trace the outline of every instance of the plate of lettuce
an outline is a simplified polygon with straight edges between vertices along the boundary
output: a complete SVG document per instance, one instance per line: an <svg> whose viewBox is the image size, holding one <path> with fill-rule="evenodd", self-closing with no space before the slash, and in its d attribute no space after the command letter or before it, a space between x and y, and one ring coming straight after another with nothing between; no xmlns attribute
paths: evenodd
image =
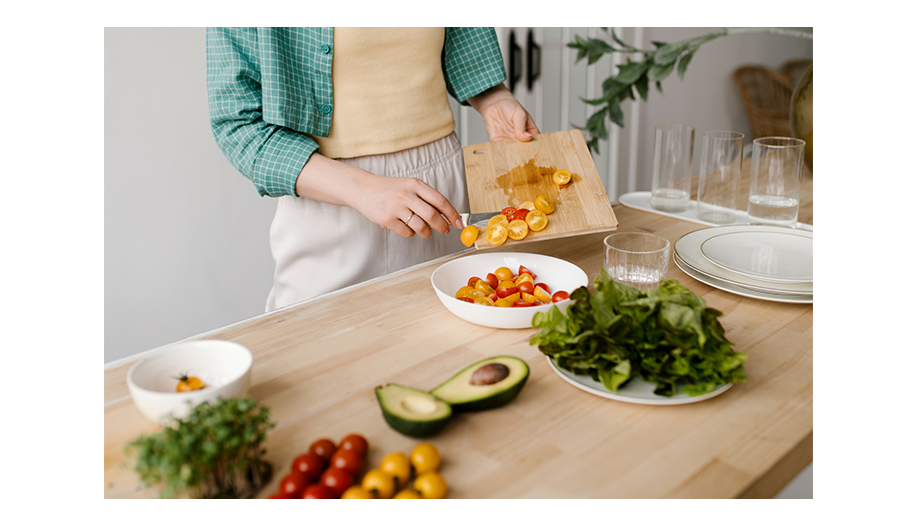
<svg viewBox="0 0 917 526"><path fill-rule="evenodd" d="M735 383L747 381L743 364L748 356L733 349L719 320L723 313L707 306L705 300L674 280L663 280L657 288L642 291L613 281L603 269L594 281L594 292L582 286L571 294L572 303L565 314L556 309L536 314L532 321L533 327L541 329L530 341L547 357L551 366L562 378L580 389L605 398L634 403L657 405L673 405L697 402L722 394Z"/></svg>

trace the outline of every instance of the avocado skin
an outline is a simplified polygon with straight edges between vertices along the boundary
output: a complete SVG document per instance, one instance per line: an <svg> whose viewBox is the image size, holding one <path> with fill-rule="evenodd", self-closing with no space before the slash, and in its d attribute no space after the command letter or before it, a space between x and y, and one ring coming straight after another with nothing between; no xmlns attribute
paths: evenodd
<svg viewBox="0 0 917 526"><path fill-rule="evenodd" d="M402 418L388 411L380 393L384 389L380 386L375 388L375 393L381 409L384 418L390 427L400 433L410 437L423 438L435 435L443 429L449 423L453 410L443 418L438 420L426 421L418 421ZM448 408L450 404L444 402Z"/></svg>
<svg viewBox="0 0 917 526"><path fill-rule="evenodd" d="M458 413L471 412L492 409L508 404L517 396L524 386L530 373L528 366L524 361L518 358L510 356L499 356L481 360L463 369L451 378L430 392L435 396L436 391L442 387L450 383L470 369L478 367L486 362L492 362L496 359L502 359L506 358L521 362L525 367L525 374L515 385L503 391L482 399L461 403L451 402L443 400L451 406L454 413Z"/></svg>

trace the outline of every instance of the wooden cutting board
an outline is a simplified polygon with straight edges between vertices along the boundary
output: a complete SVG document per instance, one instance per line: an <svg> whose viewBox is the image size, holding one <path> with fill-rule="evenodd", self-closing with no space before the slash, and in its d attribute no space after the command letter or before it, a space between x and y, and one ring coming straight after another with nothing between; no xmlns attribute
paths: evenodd
<svg viewBox="0 0 917 526"><path fill-rule="evenodd" d="M540 195L544 195L555 204L555 211L548 216L549 223L545 229L539 232L530 231L527 237L521 240L507 239L501 248L523 243L617 229L618 222L580 129L536 135L529 143L511 139L466 146L463 149L471 213L498 212L508 206L517 207L525 201L534 201ZM572 183L560 188L552 179L554 171L566 168L572 175ZM494 248L486 241L483 229L474 245L478 248Z"/></svg>

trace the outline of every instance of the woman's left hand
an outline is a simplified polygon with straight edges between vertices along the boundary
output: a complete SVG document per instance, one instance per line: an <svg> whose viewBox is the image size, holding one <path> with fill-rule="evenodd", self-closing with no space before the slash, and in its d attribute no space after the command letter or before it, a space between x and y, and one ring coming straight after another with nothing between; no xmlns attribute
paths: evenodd
<svg viewBox="0 0 917 526"><path fill-rule="evenodd" d="M541 134L531 116L507 88L502 83L468 99L469 104L481 114L491 141L514 138L524 142L531 140L531 136Z"/></svg>

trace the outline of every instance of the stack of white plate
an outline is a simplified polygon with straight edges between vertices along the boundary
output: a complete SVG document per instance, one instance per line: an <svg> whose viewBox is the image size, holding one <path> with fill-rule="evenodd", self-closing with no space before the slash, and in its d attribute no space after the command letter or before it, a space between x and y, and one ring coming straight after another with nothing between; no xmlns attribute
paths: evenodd
<svg viewBox="0 0 917 526"><path fill-rule="evenodd" d="M789 228L752 225L736 225L703 229L685 235L675 243L673 259L679 268L694 279L716 288L747 297L771 301L794 303L813 303L813 232Z"/></svg>

